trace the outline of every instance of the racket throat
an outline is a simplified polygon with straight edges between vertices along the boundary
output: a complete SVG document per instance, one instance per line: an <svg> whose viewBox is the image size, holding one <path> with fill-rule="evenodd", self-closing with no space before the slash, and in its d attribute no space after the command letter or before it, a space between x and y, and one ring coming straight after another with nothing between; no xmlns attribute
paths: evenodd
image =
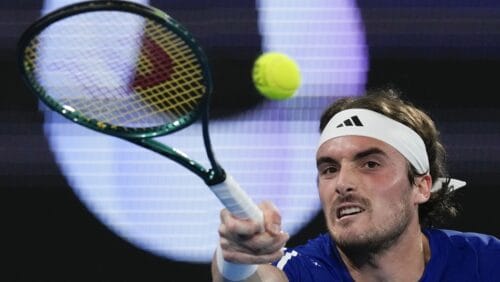
<svg viewBox="0 0 500 282"><path fill-rule="evenodd" d="M226 179L226 174L224 170L219 166L217 166L208 170L208 177L209 178L205 179L205 183L209 186L215 185L224 182Z"/></svg>

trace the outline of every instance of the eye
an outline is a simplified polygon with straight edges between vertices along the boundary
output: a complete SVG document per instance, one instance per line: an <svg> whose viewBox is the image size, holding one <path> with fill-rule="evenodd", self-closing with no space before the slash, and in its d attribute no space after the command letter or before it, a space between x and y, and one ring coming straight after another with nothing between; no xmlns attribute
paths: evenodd
<svg viewBox="0 0 500 282"><path fill-rule="evenodd" d="M381 165L377 162L373 161L367 161L364 163L364 167L372 169L375 168L379 167Z"/></svg>
<svg viewBox="0 0 500 282"><path fill-rule="evenodd" d="M329 166L320 167L319 170L320 175L327 175L332 174L337 172L338 170L337 166L331 165L327 165Z"/></svg>

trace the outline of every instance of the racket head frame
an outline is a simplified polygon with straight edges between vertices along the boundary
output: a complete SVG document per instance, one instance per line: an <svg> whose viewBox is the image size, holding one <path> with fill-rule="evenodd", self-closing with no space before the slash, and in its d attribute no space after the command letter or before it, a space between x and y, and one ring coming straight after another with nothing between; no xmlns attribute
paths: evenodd
<svg viewBox="0 0 500 282"><path fill-rule="evenodd" d="M203 179L207 185L211 186L223 182L226 178L225 172L215 159L209 135L208 123L209 119L209 105L213 87L212 78L207 57L197 41L184 26L164 12L154 7L132 2L119 0L90 0L67 5L45 15L28 26L21 36L17 44L17 64L22 78L27 86L50 108L73 122L94 130L110 135L121 138L156 152L173 160L190 170ZM197 109L179 120L175 126L170 124L147 128L139 132L131 130L117 128L110 130L111 126L104 125L96 121L84 118L76 112L69 111L59 103L53 99L39 87L35 86L34 80L25 64L25 51L31 41L46 28L57 21L80 14L95 11L117 11L126 12L142 16L164 26L181 38L191 49L200 63L204 79L205 93L202 97ZM197 120L201 120L203 139L208 159L212 167L208 169L181 152L152 139L153 138L169 134L189 126Z"/></svg>
<svg viewBox="0 0 500 282"><path fill-rule="evenodd" d="M196 40L185 27L167 14L156 8L128 1L114 0L90 0L67 5L43 16L30 25L22 34L17 45L17 63L21 76L25 83L46 105L63 116L86 127L125 139L140 139L157 137L169 134L188 126L201 118L204 127L208 125L208 107L212 93L213 85L211 73L206 55ZM178 119L175 125L171 123L159 126L144 128L137 130L109 125L101 122L83 117L77 112L69 111L39 87L35 86L37 84L30 73L25 61L25 51L32 40L46 28L52 24L63 19L80 14L95 11L120 11L140 15L163 26L177 35L188 45L200 64L204 79L205 93L202 97L197 109Z"/></svg>

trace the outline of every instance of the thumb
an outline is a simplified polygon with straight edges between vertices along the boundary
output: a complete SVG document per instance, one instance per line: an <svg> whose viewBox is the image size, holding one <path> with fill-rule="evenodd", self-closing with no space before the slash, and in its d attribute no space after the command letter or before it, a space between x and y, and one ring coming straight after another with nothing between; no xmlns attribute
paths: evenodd
<svg viewBox="0 0 500 282"><path fill-rule="evenodd" d="M260 206L263 212L265 227L266 231L273 235L277 235L281 233L282 230L281 225L281 216L278 209L272 202L268 201L264 201Z"/></svg>

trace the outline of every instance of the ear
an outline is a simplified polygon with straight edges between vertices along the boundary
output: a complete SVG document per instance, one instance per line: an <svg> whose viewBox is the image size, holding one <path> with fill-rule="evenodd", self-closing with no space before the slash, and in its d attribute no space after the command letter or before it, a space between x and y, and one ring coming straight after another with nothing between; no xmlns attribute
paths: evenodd
<svg viewBox="0 0 500 282"><path fill-rule="evenodd" d="M425 174L427 175L416 177L415 182L416 189L415 190L416 194L415 195L415 204L419 204L424 203L428 201L431 195L432 179L432 178L429 174Z"/></svg>

